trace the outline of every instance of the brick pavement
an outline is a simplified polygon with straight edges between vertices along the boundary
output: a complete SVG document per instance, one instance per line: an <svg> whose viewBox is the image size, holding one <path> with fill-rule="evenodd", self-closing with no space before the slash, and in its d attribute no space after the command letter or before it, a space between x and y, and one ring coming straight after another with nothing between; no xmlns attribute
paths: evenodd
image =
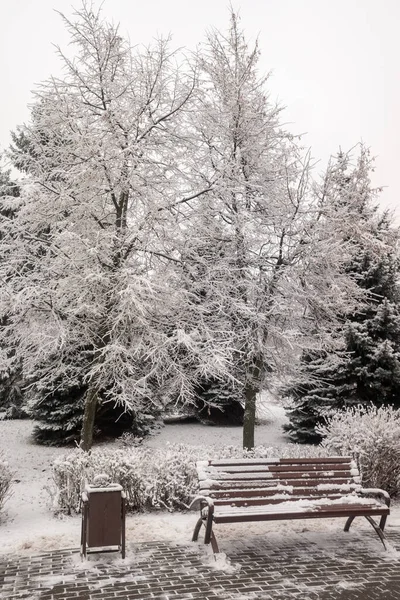
<svg viewBox="0 0 400 600"><path fill-rule="evenodd" d="M13 556L0 558L0 599L5 600L18 599L41 600L151 600L333 600L400 600L400 532L388 528L388 538L393 547L386 554L373 531L364 528L347 534L338 530L314 533L266 534L240 540L224 540L221 530L220 546L229 556L228 563L214 558L202 545L165 542L129 543L125 562L115 554L93 555L82 564L77 550L54 551L35 556Z"/></svg>

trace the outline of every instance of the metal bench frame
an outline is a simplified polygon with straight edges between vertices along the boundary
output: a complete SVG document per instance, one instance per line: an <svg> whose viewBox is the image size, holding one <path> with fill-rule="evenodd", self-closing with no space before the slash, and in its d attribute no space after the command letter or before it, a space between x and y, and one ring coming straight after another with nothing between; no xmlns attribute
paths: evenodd
<svg viewBox="0 0 400 600"><path fill-rule="evenodd" d="M200 504L200 515L193 532L192 541L197 541L201 527L205 527L204 544L210 544L214 553L220 552L213 530L213 523L225 523L298 519L343 517L347 518L343 531L347 532L356 516L364 516L373 527L386 549L384 530L387 517L390 513L390 496L386 491L378 489L366 489L361 487L359 474L356 465L350 457L332 457L334 458L298 459L250 459L202 461L197 464L200 486L200 495L193 500L191 505ZM305 500L310 502L309 508L290 511L290 503L297 500ZM374 521L373 516L380 516L379 525ZM371 497L371 503L365 504L366 497ZM338 504L343 497L344 503ZM284 494L279 493L284 488Z"/></svg>

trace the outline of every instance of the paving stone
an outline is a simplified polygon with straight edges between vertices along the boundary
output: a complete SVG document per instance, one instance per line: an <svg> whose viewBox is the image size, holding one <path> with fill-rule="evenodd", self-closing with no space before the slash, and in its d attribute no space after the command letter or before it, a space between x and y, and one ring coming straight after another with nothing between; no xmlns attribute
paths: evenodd
<svg viewBox="0 0 400 600"><path fill-rule="evenodd" d="M0 558L0 600L116 600L375 600L400 600L400 557L393 550L386 554L374 534L365 530L346 536L341 532L333 533L331 538L293 534L284 539L280 536L270 536L266 539L260 535L244 540L233 541L220 546L230 559L229 568L221 571L203 545L156 542L128 545L126 566L114 558L97 555L95 561L92 556L86 565L77 561L78 550L70 549L45 553L30 557L13 556ZM400 535L394 528L387 533L390 544L400 550Z"/></svg>

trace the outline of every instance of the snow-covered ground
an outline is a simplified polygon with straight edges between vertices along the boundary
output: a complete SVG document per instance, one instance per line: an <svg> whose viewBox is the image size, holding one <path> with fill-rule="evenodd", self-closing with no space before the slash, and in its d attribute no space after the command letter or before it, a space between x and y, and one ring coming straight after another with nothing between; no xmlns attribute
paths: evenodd
<svg viewBox="0 0 400 600"><path fill-rule="evenodd" d="M148 446L160 448L169 442L200 446L216 446L220 447L230 445L242 447L242 428L237 426L207 426L197 422L189 423L170 424L162 428L157 435L149 438L146 442ZM287 444L287 439L283 434L282 426L287 420L284 409L271 400L265 401L258 406L258 417L260 424L256 427L255 436L255 445L278 446Z"/></svg>
<svg viewBox="0 0 400 600"><path fill-rule="evenodd" d="M35 554L45 550L78 547L80 540L80 516L66 517L55 517L49 509L49 496L45 488L51 485L51 465L54 458L64 453L65 449L39 446L32 443L31 438L33 423L29 421L0 421L0 448L6 455L14 474L13 493L0 516L0 554L13 552ZM171 540L185 542L190 541L197 513L169 513L160 511L145 514L129 515L127 519L127 541ZM183 424L167 425L145 443L152 447L162 447L168 442L202 445L241 445L241 427L211 427L195 423ZM256 444L278 446L287 443L280 428L285 419L284 410L276 404L269 403L262 408L262 423L256 428ZM325 531L330 527L337 529L342 526L337 520L325 520L274 522L265 525L266 531L288 536L295 531ZM223 525L218 534L220 541L242 537L245 526L247 535L260 534L260 523ZM400 511L395 508L389 520L389 526L400 525Z"/></svg>

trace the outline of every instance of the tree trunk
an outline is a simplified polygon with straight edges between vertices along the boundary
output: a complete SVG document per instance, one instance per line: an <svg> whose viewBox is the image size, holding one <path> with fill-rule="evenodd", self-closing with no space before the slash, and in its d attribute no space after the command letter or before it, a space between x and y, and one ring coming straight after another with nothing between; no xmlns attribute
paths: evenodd
<svg viewBox="0 0 400 600"><path fill-rule="evenodd" d="M249 450L254 449L254 439L256 415L256 400L257 394L260 390L263 370L263 361L261 356L256 356L250 365L247 373L245 387L244 391L245 399L244 424L243 427L243 448Z"/></svg>
<svg viewBox="0 0 400 600"><path fill-rule="evenodd" d="M257 391L254 386L248 383L245 388L245 408L244 413L243 436L243 448L249 450L254 449L255 420L256 416L256 399Z"/></svg>
<svg viewBox="0 0 400 600"><path fill-rule="evenodd" d="M85 407L81 431L80 448L88 452L92 447L95 416L98 402L98 389L95 387L89 387L85 399Z"/></svg>

